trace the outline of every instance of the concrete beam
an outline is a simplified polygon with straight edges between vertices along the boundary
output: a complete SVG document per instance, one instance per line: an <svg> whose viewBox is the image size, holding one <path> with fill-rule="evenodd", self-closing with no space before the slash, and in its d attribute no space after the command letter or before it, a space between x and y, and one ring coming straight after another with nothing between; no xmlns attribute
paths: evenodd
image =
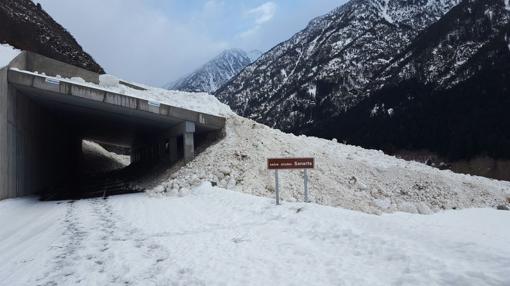
<svg viewBox="0 0 510 286"><path fill-rule="evenodd" d="M196 129L195 126L195 122L185 121L173 127L169 130L168 135L173 137L182 135L186 133L194 133Z"/></svg>

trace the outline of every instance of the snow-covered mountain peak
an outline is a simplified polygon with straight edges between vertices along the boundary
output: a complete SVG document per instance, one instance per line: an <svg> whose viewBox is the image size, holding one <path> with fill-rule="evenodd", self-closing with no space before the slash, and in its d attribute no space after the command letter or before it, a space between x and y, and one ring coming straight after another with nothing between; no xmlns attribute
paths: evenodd
<svg viewBox="0 0 510 286"><path fill-rule="evenodd" d="M208 92L212 93L240 72L244 68L249 65L261 55L261 52L256 50L248 52L243 50L233 48L235 49L229 49L222 52L197 70L189 75L168 86L169 89L196 92Z"/></svg>
<svg viewBox="0 0 510 286"><path fill-rule="evenodd" d="M235 48L231 48L233 49L228 49L223 51L217 56L212 60L215 60L229 58L233 58L246 57L247 55L247 53L243 50Z"/></svg>

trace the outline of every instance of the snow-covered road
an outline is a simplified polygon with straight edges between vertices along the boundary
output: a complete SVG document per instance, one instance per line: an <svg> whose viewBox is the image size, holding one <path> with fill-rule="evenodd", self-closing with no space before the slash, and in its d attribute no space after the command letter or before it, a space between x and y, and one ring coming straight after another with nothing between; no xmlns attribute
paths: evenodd
<svg viewBox="0 0 510 286"><path fill-rule="evenodd" d="M2 285L389 285L510 285L510 212L482 209L450 211L427 216L400 213L380 216L310 204L286 203L277 208L272 200L214 188L205 184L184 197L152 197L142 194L69 202L38 202L34 197L0 201L0 280Z"/></svg>

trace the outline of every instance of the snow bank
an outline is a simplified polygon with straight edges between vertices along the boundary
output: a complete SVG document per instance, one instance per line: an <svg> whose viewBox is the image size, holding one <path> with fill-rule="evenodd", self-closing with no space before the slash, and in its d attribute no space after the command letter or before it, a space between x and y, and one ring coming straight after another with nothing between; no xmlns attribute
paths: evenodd
<svg viewBox="0 0 510 286"><path fill-rule="evenodd" d="M454 173L450 171L443 171L418 163L401 160L378 151L368 150L323 139L287 134L238 116L234 115L228 117L226 129L227 135L225 139L198 155L196 159L175 173L166 182L148 192L172 195L186 195L192 187L204 181L213 182L223 188L260 196L274 197L274 173L266 170L266 159L270 157L292 157L309 156L316 158L316 169L309 172L311 199L315 203L371 213L392 212L400 211L426 214L446 209L480 207L491 207L508 203L505 198L510 197L510 183ZM283 200L292 201L303 201L303 180L301 171L280 171L281 193Z"/></svg>
<svg viewBox="0 0 510 286"><path fill-rule="evenodd" d="M16 49L11 46L7 44L0 44L0 68L2 68L6 66L17 56L21 53L21 51L17 49Z"/></svg>

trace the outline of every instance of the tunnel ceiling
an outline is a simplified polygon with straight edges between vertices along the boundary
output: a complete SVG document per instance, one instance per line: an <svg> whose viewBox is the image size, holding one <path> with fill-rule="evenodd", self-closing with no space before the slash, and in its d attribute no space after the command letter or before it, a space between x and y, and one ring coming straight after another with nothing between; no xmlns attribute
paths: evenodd
<svg viewBox="0 0 510 286"><path fill-rule="evenodd" d="M18 89L22 95L27 96L39 105L43 107L61 122L67 126L80 137L99 141L111 144L125 146L131 146L136 138L152 136L160 133L165 130L169 129L180 122L169 118L150 113L116 108L105 104L71 96L56 96L50 93L22 87Z"/></svg>

